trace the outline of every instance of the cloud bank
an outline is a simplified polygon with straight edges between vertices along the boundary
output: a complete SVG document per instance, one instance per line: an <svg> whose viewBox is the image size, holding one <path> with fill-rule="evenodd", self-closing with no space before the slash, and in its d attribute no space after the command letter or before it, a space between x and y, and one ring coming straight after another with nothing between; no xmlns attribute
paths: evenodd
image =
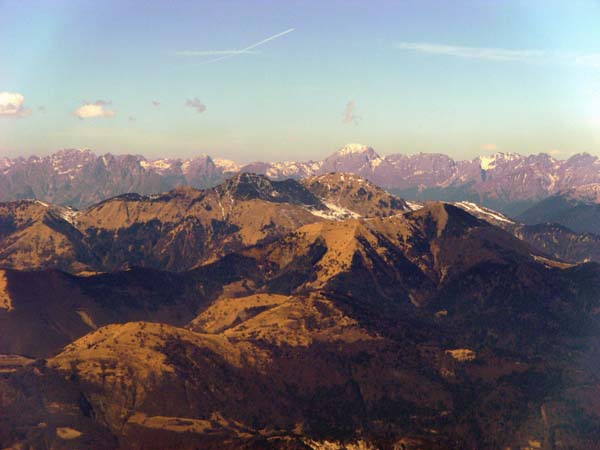
<svg viewBox="0 0 600 450"><path fill-rule="evenodd" d="M75 110L74 115L80 119L99 118L111 118L115 116L116 112L105 107L111 104L111 101L99 100L93 103L88 102L84 102L80 107Z"/></svg>

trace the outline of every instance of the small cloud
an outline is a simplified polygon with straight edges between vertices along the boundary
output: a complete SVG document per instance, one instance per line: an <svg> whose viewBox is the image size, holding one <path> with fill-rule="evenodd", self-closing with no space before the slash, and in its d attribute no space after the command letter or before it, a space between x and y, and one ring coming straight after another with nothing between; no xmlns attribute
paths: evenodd
<svg viewBox="0 0 600 450"><path fill-rule="evenodd" d="M498 146L495 144L489 143L481 146L481 149L487 151L494 151L498 150Z"/></svg>
<svg viewBox="0 0 600 450"><path fill-rule="evenodd" d="M153 106L157 108L158 108L162 105L161 104L159 101L153 100L152 103Z"/></svg>
<svg viewBox="0 0 600 450"><path fill-rule="evenodd" d="M128 118L129 121L131 122L135 122L136 120L136 118L135 117L130 115Z"/></svg>
<svg viewBox="0 0 600 450"><path fill-rule="evenodd" d="M24 105L25 99L23 95L19 93L0 92L0 117L23 117L27 116L31 114L31 110L27 109Z"/></svg>
<svg viewBox="0 0 600 450"><path fill-rule="evenodd" d="M350 100L347 104L342 115L342 123L347 124L354 123L356 126L361 119L361 117L355 114L356 104L354 100Z"/></svg>
<svg viewBox="0 0 600 450"><path fill-rule="evenodd" d="M550 155L555 156L559 155L563 152L562 151L557 149L552 149L554 150L550 150L549 153Z"/></svg>
<svg viewBox="0 0 600 450"><path fill-rule="evenodd" d="M105 107L109 105L113 102L102 100L97 100L96 102L92 103L85 101L83 103L74 113L75 116L81 119L96 118L100 117L103 118L111 118L115 116L116 112Z"/></svg>
<svg viewBox="0 0 600 450"><path fill-rule="evenodd" d="M199 98L195 97L194 99L188 99L186 102L186 106L191 108L196 109L197 113L200 114L206 111L206 106L201 102Z"/></svg>

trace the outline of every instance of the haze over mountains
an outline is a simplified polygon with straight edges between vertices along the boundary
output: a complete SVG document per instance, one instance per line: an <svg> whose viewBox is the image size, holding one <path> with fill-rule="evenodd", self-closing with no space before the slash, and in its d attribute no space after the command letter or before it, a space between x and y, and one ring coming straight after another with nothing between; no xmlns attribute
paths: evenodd
<svg viewBox="0 0 600 450"><path fill-rule="evenodd" d="M564 192L588 201L597 201L600 183L600 158L587 154L575 155L566 160L558 160L546 154L524 156L514 153L498 153L491 156L483 156L467 161L456 161L443 154L388 155L381 158L371 147L358 144L349 144L323 160L311 162L254 163L243 165L230 161L203 156L191 159L167 159L149 160L137 155L96 155L88 150L64 150L43 158L36 157L11 159L5 158L0 161L0 201L33 198L61 205L83 208L116 195L131 192L147 195L160 193L178 186L211 187L238 172L251 172L265 175L274 180L290 178L299 179L334 172L354 173L404 198L420 200L469 201L498 210L513 216L520 214L539 200Z"/></svg>

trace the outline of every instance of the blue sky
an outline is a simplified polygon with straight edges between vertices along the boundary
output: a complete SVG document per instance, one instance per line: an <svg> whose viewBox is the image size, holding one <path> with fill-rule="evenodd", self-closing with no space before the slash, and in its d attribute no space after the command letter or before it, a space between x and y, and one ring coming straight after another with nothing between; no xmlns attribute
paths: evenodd
<svg viewBox="0 0 600 450"><path fill-rule="evenodd" d="M580 151L600 154L600 2L596 1L312 1L211 1L177 2L0 0L0 155L48 154L61 148L90 148L99 153L137 153L149 156L191 156L202 153L242 160L319 159L350 141L373 145L381 153L443 152L460 159L501 150L527 153L550 152L561 158ZM265 40L260 46L241 51Z"/></svg>

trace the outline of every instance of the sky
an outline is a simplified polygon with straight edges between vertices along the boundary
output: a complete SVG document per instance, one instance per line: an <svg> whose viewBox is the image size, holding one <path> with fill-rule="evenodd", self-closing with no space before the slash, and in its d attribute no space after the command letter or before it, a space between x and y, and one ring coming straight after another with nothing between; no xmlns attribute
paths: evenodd
<svg viewBox="0 0 600 450"><path fill-rule="evenodd" d="M546 152L562 159L579 152L600 153L600 1L506 0L320 1L170 1L0 0L0 156L45 155L63 148L89 148L98 153L133 153L152 157L189 157L205 153L242 162L321 159L351 141L373 146L380 154L437 152L464 159L500 151L526 154Z"/></svg>

